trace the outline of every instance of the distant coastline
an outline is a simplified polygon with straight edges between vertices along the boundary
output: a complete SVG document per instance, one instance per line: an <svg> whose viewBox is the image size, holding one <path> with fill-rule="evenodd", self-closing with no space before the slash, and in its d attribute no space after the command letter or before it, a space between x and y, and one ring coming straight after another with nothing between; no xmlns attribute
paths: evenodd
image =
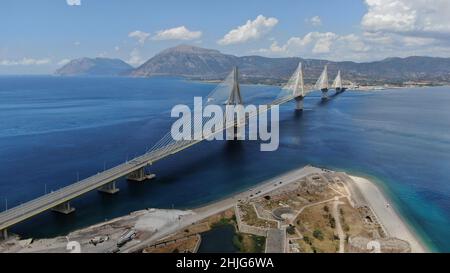
<svg viewBox="0 0 450 273"><path fill-rule="evenodd" d="M348 87L347 86L348 90L363 91L377 91L393 89L400 89L417 88L421 88L444 87L449 87L450 84L420 84L398 85L386 84L384 85L369 85L359 86L356 88ZM261 82L262 83L254 82L247 82L243 79L242 84L255 85L261 85L270 86L281 87L285 84L281 82L279 83L273 83L273 84ZM186 79L194 82L203 83L212 83L216 84L221 82L223 80L203 80L187 78ZM309 89L313 88L309 85ZM307 88L308 90L308 86L304 86Z"/></svg>
<svg viewBox="0 0 450 273"><path fill-rule="evenodd" d="M174 78L178 78L193 82L200 83L217 84L223 81L223 79L200 79L197 77L174 75L163 75L141 76L119 75L67 75L45 74L0 74L0 77L65 77L74 78L78 77L83 78L142 78L140 79L163 77ZM419 82L415 83L412 82L408 84L394 84L390 83L369 85L356 85L359 87L355 88L348 86L349 90L370 91L375 91L391 89L421 88L446 87L450 87L450 83L436 83L438 84L423 83ZM262 81L254 80L249 80L245 78L241 79L241 84L252 85L257 85L281 87L287 82L287 79L279 79L273 82ZM304 85L307 87L309 85Z"/></svg>

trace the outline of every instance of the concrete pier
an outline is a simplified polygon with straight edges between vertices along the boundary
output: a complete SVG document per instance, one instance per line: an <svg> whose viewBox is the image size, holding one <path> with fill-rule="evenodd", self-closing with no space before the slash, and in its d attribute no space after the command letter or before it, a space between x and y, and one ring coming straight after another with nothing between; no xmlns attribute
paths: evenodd
<svg viewBox="0 0 450 273"><path fill-rule="evenodd" d="M146 174L144 168L141 168L137 170L132 172L127 176L127 180L132 181L140 182L151 179L155 177L155 174Z"/></svg>
<svg viewBox="0 0 450 273"><path fill-rule="evenodd" d="M114 194L118 192L119 192L119 190L116 186L116 181L112 181L112 182L105 185L99 188L98 189L99 192L110 194Z"/></svg>
<svg viewBox="0 0 450 273"><path fill-rule="evenodd" d="M235 124L232 128L230 125L230 127L226 129L226 140L244 140L245 138L245 128L240 125Z"/></svg>
<svg viewBox="0 0 450 273"><path fill-rule="evenodd" d="M296 104L296 110L301 111L303 111L304 105L304 97L302 96L297 97L295 98Z"/></svg>
<svg viewBox="0 0 450 273"><path fill-rule="evenodd" d="M71 207L70 203L71 202L67 201L53 208L52 207L52 211L64 214L69 214L75 211L75 208Z"/></svg>
<svg viewBox="0 0 450 273"><path fill-rule="evenodd" d="M3 229L2 231L1 229L0 235L0 239L7 240L8 238L8 234L7 229Z"/></svg>
<svg viewBox="0 0 450 273"><path fill-rule="evenodd" d="M327 96L328 89L326 88L322 89L321 88L322 94L322 100L324 100L328 99L328 94Z"/></svg>

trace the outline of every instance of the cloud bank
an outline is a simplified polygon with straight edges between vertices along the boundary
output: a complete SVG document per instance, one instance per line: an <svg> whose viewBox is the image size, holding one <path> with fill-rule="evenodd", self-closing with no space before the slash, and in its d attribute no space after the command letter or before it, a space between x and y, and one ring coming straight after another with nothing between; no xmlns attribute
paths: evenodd
<svg viewBox="0 0 450 273"><path fill-rule="evenodd" d="M80 6L81 4L81 0L66 0L67 5L72 6Z"/></svg>
<svg viewBox="0 0 450 273"><path fill-rule="evenodd" d="M192 31L187 28L184 26L180 26L174 28L163 30L158 31L154 37L151 39L158 40L192 40L200 38L202 36L202 32L200 31Z"/></svg>
<svg viewBox="0 0 450 273"><path fill-rule="evenodd" d="M334 60L343 60L366 61L395 56L404 57L414 55L443 56L450 56L450 6L450 2L446 0L364 0L368 10L363 16L360 23L361 32L342 35L331 32L311 32L301 36L293 36L283 43L272 41L270 47L260 49L255 52L271 56L298 56L310 58L324 58ZM312 23L314 17L306 21Z"/></svg>
<svg viewBox="0 0 450 273"><path fill-rule="evenodd" d="M144 44L147 39L149 38L150 34L139 30L137 30L130 32L128 35L128 37L136 39L140 44Z"/></svg>
<svg viewBox="0 0 450 273"><path fill-rule="evenodd" d="M41 59L27 58L23 58L19 60L0 60L0 65L5 66L22 66L37 65L41 65L50 64L51 62L51 60L47 58Z"/></svg>

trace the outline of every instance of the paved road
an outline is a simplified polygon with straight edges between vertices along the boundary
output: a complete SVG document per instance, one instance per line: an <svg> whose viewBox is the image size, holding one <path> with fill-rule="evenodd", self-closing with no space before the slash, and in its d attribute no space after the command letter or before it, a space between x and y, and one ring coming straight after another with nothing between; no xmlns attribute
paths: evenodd
<svg viewBox="0 0 450 273"><path fill-rule="evenodd" d="M189 147L200 141L182 141L174 144L170 149L160 150L140 156L132 160L107 170L65 187L8 210L0 213L0 231L31 217L65 202L69 201L85 193L99 188L134 171L144 167L172 154Z"/></svg>
<svg viewBox="0 0 450 273"><path fill-rule="evenodd" d="M194 214L183 218L179 223L163 230L158 231L149 238L134 245L126 245L120 251L126 253L139 251L141 249L188 226L194 223L202 220L226 210L234 207L239 200L251 199L259 196L263 196L268 193L282 187L299 180L314 173L321 173L322 170L315 167L307 166L270 179L243 192L228 198L222 200L193 210Z"/></svg>
<svg viewBox="0 0 450 273"><path fill-rule="evenodd" d="M340 215L338 211L338 205L343 203L339 201L339 197L335 197L333 204L333 206L332 213L335 220L336 228L337 234L338 232L339 242L339 253L344 253L345 251L345 233L344 233L342 228L340 219Z"/></svg>

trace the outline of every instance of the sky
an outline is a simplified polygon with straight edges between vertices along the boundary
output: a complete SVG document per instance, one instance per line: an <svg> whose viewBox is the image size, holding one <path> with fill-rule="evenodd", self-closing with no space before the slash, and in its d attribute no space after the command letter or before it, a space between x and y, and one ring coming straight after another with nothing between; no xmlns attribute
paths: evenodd
<svg viewBox="0 0 450 273"><path fill-rule="evenodd" d="M185 44L216 49L224 53L240 56L249 55L258 55L270 57L288 57L293 56L341 61L346 60L361 62L380 60L388 57L425 56L450 57L450 0L278 0L229 0L225 1L197 0L193 1L179 0L150 1L138 0L129 1L115 0L2 0L0 11L0 74L50 74L73 58L88 57L120 58L134 66L138 66L162 50L181 44Z"/></svg>

